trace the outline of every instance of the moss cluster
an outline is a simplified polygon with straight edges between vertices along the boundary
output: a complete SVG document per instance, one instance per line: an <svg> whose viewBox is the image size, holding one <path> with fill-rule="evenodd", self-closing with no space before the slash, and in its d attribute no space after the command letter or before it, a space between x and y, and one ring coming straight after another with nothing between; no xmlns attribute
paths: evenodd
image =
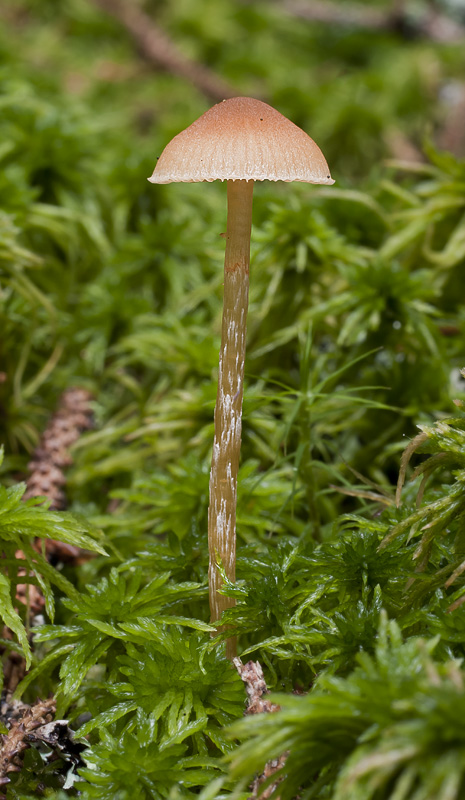
<svg viewBox="0 0 465 800"><path fill-rule="evenodd" d="M403 40L400 34L304 24L274 4L200 0L145 5L178 45L245 94L264 97L311 134L322 147L338 182L334 188L259 186L255 198L242 458L239 476L237 581L225 588L237 605L224 616L244 658L259 659L282 711L243 720L244 686L210 636L207 577L207 507L220 320L225 191L220 185L153 188L146 180L164 143L206 109L208 102L177 76L149 70L117 23L87 0L6 0L0 44L0 438L4 446L0 500L0 614L11 632L1 640L5 663L13 649L31 659L32 668L18 689L24 700L56 695L59 714L86 738L85 767L73 771L64 756L48 760L31 748L3 791L8 800L43 797L111 800L249 797L248 784L269 759L289 752L277 792L283 797L371 800L459 800L465 792L465 748L463 737L465 618L464 478L465 468L464 365L465 162L430 145L445 113L439 90L454 83L464 62L460 46ZM63 390L78 384L93 393L94 427L73 445L67 485L69 512L62 514L21 498L28 460ZM95 556L76 565L50 564L34 539L56 539L92 550ZM33 618L16 590L23 582L39 588L46 598L45 619ZM400 134L419 150L422 161L382 163ZM396 483L401 469L401 505L396 504Z"/></svg>

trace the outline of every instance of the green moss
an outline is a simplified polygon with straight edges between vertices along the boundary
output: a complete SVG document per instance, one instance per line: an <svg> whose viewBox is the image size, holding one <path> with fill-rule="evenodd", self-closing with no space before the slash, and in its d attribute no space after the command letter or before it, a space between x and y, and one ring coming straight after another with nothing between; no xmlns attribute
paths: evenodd
<svg viewBox="0 0 465 800"><path fill-rule="evenodd" d="M237 582L224 588L238 603L224 616L244 658L259 658L272 689L281 691L282 712L228 725L242 716L245 696L240 679L223 657L223 643L210 637L207 591L206 511L220 325L225 189L223 185L151 187L146 181L165 142L205 110L209 102L179 77L148 69L117 22L86 1L6 0L0 43L0 440L5 443L0 508L2 618L14 634L1 645L30 656L33 668L21 686L25 700L53 693L74 726L89 735L78 785L65 757L45 763L34 749L5 790L8 800L38 796L98 798L248 798L247 780L272 756L289 750L280 796L367 800L453 800L463 795L463 672L458 660L464 657L463 419L465 302L463 298L465 163L427 143L421 164L383 163L401 137L419 149L448 113L439 91L462 75L462 49L400 35L307 23L286 14L278 4L199 0L145 5L180 48L238 87L239 93L263 96L310 133L323 148L338 184L329 190L297 184L256 186L241 469L239 477ZM74 445L67 487L71 513L62 515L20 497L28 460L64 388L82 384L94 393L95 426ZM34 537L60 539L94 550L95 557L76 567L52 568L31 544ZM46 599L46 624L34 627L31 657L28 609L15 596L21 576L18 548ZM406 483L396 507L395 490L400 467Z"/></svg>

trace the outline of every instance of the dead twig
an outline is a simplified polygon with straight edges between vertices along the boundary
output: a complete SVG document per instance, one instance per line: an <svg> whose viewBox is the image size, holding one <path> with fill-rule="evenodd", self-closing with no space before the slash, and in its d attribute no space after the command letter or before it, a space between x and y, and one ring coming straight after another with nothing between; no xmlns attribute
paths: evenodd
<svg viewBox="0 0 465 800"><path fill-rule="evenodd" d="M262 668L259 662L248 661L244 666L240 658L234 657L233 663L245 685L248 700L248 704L245 714L255 714L265 712L274 712L279 710L279 706L269 701L264 695L269 694L264 677Z"/></svg>
<svg viewBox="0 0 465 800"><path fill-rule="evenodd" d="M309 21L352 28L359 28L377 31L396 33L407 38L425 38L448 44L457 43L465 38L465 27L441 13L431 4L423 13L411 12L408 5L400 2L394 3L389 11L357 3L341 3L334 0L313 0L306 2L299 0L284 0L281 5L282 9L289 14Z"/></svg>
<svg viewBox="0 0 465 800"><path fill-rule="evenodd" d="M13 636L11 631L4 625L1 633L2 639L13 642L10 650L3 642L0 648L0 655L3 655L7 650L7 655L3 660L3 691L9 695L13 693L20 682L24 677L26 672L26 662L22 653L15 649ZM2 713L0 713L0 720L2 717Z"/></svg>
<svg viewBox="0 0 465 800"><path fill-rule="evenodd" d="M0 706L0 720L9 732L0 736L0 800L7 800L1 789L10 783L9 774L21 771L23 763L22 758L25 750L32 746L38 747L46 764L55 761L58 757L61 761L60 773L67 776L63 780L65 789L68 779L72 777L71 784L76 776L76 770L84 765L81 755L85 748L85 744L75 741L73 732L69 727L67 720L53 720L56 709L56 701L54 697L44 701L38 700L32 705L27 704L3 694Z"/></svg>
<svg viewBox="0 0 465 800"><path fill-rule="evenodd" d="M245 685L248 701L249 702L245 714L272 713L280 710L280 706L270 701L266 696L268 692L261 665L257 662L249 661L244 665L239 657L233 658L233 663ZM286 753L279 757L271 760L266 764L263 772L255 778L251 786L252 792L249 800L254 800L259 797L267 800L275 791L281 780L278 773L277 779L270 783L264 791L259 791L263 783L282 768L286 760ZM275 800L279 800L278 796L274 794Z"/></svg>
<svg viewBox="0 0 465 800"><path fill-rule="evenodd" d="M38 701L31 706L25 704L19 701L3 700L1 704L1 720L9 729L7 734L0 735L0 787L9 783L8 773L20 771L22 764L21 755L30 745L28 737L32 732L52 721L56 706L56 699L52 698L45 701Z"/></svg>
<svg viewBox="0 0 465 800"><path fill-rule="evenodd" d="M419 163L425 163L425 157L421 151L406 135L401 129L394 126L389 126L384 133L384 140L392 158L401 161Z"/></svg>
<svg viewBox="0 0 465 800"><path fill-rule="evenodd" d="M439 147L444 150L448 151L458 158L463 158L465 154L465 84L456 83L448 87L444 93L446 96L447 104L445 119L437 138Z"/></svg>
<svg viewBox="0 0 465 800"><path fill-rule="evenodd" d="M211 72L207 67L183 55L165 32L160 29L147 14L131 2L122 2L122 0L93 0L97 5L111 16L118 20L131 36L141 54L152 64L187 80L209 98L217 101L237 96L238 92L234 88Z"/></svg>

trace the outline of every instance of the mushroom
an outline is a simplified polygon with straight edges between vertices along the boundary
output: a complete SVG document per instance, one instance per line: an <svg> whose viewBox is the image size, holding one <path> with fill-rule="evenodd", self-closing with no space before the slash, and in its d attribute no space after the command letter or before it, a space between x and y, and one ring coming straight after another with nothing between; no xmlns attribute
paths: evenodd
<svg viewBox="0 0 465 800"><path fill-rule="evenodd" d="M215 411L215 429L210 484L208 524L210 609L212 624L219 620L224 610L234 605L234 600L220 594L222 579L217 567L220 560L228 580L235 581L236 543L236 510L237 480L241 441L241 426L248 298L252 200L254 180L296 181L320 184L333 184L327 163L320 149L306 133L268 104L251 98L239 97L218 103L170 141L160 156L150 181L154 183L227 181L227 223L224 271L224 299L218 387ZM226 643L226 655L231 659L235 654L235 642L231 637Z"/></svg>

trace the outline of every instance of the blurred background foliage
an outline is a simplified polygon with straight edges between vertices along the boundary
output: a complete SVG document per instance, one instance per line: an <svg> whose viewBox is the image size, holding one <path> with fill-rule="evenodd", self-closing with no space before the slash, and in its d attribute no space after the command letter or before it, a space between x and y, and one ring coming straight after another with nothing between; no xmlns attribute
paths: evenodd
<svg viewBox="0 0 465 800"><path fill-rule="evenodd" d="M154 187L146 182L166 141L224 96L249 95L269 102L312 135L324 152L337 184L330 188L293 184L256 184L255 193L242 458L238 497L238 583L227 588L238 603L228 614L242 652L261 659L270 686L307 692L318 673L343 675L349 688L361 678L360 649L375 659L381 608L396 620L392 659L422 645L402 643L402 637L438 636L434 657L445 664L464 655L463 411L452 403L464 397L465 267L465 5L457 0L358 3L266 0L3 0L0 14L0 439L6 451L0 474L8 487L24 477L31 455L63 389L78 385L92 391L95 424L73 447L67 486L69 508L105 532L105 553L75 568L58 566L62 581L49 574L34 583L57 586L55 622L38 631L32 656L36 667L23 686L26 695L58 693L60 712L101 731L89 753L84 796L125 800L135 792L119 742L139 759L140 797L189 797L226 768L219 757L233 746L221 728L243 712L240 687L210 642L208 625L206 519L222 298L222 262L227 193L221 183ZM303 784L314 797L337 797L345 781L360 781L359 798L410 798L408 786L428 786L428 776L416 766L405 792L390 775L374 790L365 770L326 753L312 767L318 782ZM39 782L55 792L57 769L47 779L35 764L12 779L7 798L33 797ZM397 509L394 497L402 450L419 432L424 434L412 461L418 468ZM14 536L7 548L8 595L20 648L26 649L27 606L15 610ZM455 795L436 773L422 797L460 797L463 752L457 743ZM266 725L262 740L255 720L252 735L258 763L267 762ZM140 670L159 688L155 711L148 706ZM232 790L232 779L221 777L203 796ZM234 762L234 776L250 774L246 759ZM439 668L449 693L455 667ZM322 692L344 692L328 677ZM298 791L290 777L283 797ZM18 528L17 547L31 531Z"/></svg>

